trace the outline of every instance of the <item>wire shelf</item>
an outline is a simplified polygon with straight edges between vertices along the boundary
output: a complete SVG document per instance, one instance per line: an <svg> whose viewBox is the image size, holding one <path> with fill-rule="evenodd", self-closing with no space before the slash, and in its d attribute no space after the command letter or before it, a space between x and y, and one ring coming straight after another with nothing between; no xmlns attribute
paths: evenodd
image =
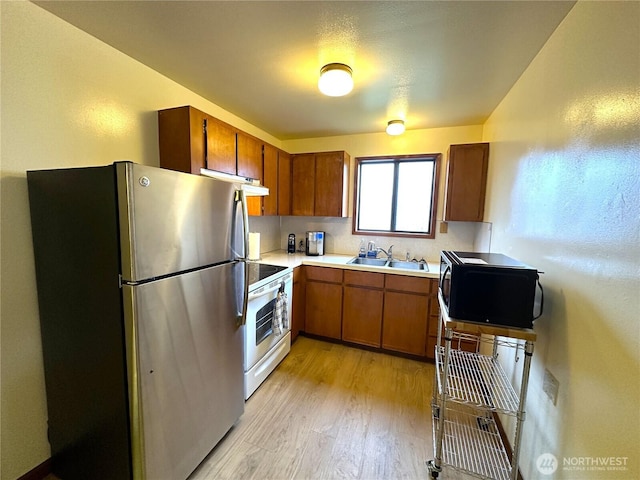
<svg viewBox="0 0 640 480"><path fill-rule="evenodd" d="M476 410L466 406L452 404L451 408L446 408L444 419L444 431L442 449L442 465L450 467L454 469L482 479L508 480L511 476L511 465L492 414ZM433 425L434 445L437 437L438 414L439 410L435 407Z"/></svg>
<svg viewBox="0 0 640 480"><path fill-rule="evenodd" d="M519 407L519 398L498 361L491 356L454 349L449 350L449 367L446 394L449 399L460 403L472 405L511 415L517 415ZM442 393L442 374L444 370L444 347L436 347L436 354L438 389Z"/></svg>

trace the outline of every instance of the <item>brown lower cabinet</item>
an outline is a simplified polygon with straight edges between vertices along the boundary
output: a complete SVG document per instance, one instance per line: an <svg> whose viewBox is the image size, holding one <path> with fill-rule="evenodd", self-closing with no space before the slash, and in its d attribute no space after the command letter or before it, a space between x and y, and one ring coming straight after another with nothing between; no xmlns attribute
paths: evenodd
<svg viewBox="0 0 640 480"><path fill-rule="evenodd" d="M342 340L349 342L380 348L381 344L383 303L384 295L384 274L354 271L346 270L344 274L344 282L342 314L343 318L342 327Z"/></svg>
<svg viewBox="0 0 640 480"><path fill-rule="evenodd" d="M351 343L428 358L434 358L434 353L439 315L437 300L437 280L418 277L347 270L336 268L305 266L305 320L304 331L311 334L340 340ZM298 300L294 289L294 310Z"/></svg>
<svg viewBox="0 0 640 480"><path fill-rule="evenodd" d="M306 279L305 288L305 332L334 339L341 339L342 323L342 270L324 267L305 267L305 275Z"/></svg>
<svg viewBox="0 0 640 480"><path fill-rule="evenodd" d="M292 307L291 331L292 341L298 336L299 332L305 330L305 292L304 267L300 266L293 269L293 276Z"/></svg>
<svg viewBox="0 0 640 480"><path fill-rule="evenodd" d="M429 322L429 304L432 280L424 278L394 275L386 275L385 284L385 296L383 320L383 327L382 348L420 356L426 356L427 350L427 338Z"/></svg>
<svg viewBox="0 0 640 480"><path fill-rule="evenodd" d="M385 292L385 298L383 324L382 348L420 356L426 356L426 345L428 314L428 296L396 292Z"/></svg>

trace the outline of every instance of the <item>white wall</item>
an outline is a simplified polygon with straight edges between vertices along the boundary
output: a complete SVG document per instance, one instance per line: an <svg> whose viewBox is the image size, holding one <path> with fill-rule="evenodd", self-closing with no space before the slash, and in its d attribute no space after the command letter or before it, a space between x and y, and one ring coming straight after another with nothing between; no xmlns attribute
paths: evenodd
<svg viewBox="0 0 640 480"><path fill-rule="evenodd" d="M1 30L1 305L1 394L0 479L13 480L49 457L46 435L46 406L25 173L27 169L106 164L124 158L155 166L158 160L156 110L179 105L192 105L292 153L319 150L347 150L353 157L389 153L445 153L449 143L492 141L488 191L487 219L494 223L493 248L544 269L548 313L535 325L538 332L524 444L523 470L527 479L541 478L534 465L538 454L548 452L559 456L628 456L628 471L620 473L558 472L556 478L640 478L639 436L640 249L639 148L640 100L639 3L579 2L486 125L483 139L481 126L413 132L394 139L381 134L281 142L30 3L0 2ZM339 245L350 243L350 220L282 219L251 219L251 228L268 234L262 250L285 245L290 228L298 235L308 229L335 229ZM467 243L473 241L474 227L449 224L451 232L428 245ZM561 380L558 406L551 405L540 390L544 367ZM410 248L431 258L431 247L421 243Z"/></svg>
<svg viewBox="0 0 640 480"><path fill-rule="evenodd" d="M1 258L0 351L1 359L0 480L14 480L50 457L46 433L46 402L26 180L26 170L109 164L116 160L127 159L150 165L158 165L157 110L180 105L192 105L276 146L283 147L280 141L29 2L0 2L1 34L1 191ZM449 143L479 141L482 130L480 126L419 132L417 141L408 135L401 139L392 139L385 134L331 139L289 144L300 149L291 151L346 149L354 156L381 153L414 153L445 152ZM279 217L250 219L250 230L261 232L262 252L280 248L281 231L286 241L287 228L281 230ZM462 226L460 230L465 245L472 241L473 229ZM317 226L303 221L296 226L300 233ZM350 223L345 223L339 234L350 238Z"/></svg>
<svg viewBox="0 0 640 480"><path fill-rule="evenodd" d="M1 408L0 479L5 480L15 479L50 457L46 433L46 403L25 170L108 164L120 159L128 159L150 165L158 165L157 109L190 104L279 147L279 141L198 96L29 2L0 2L1 34L1 199ZM271 244L279 243L279 230Z"/></svg>
<svg viewBox="0 0 640 480"><path fill-rule="evenodd" d="M356 158L369 156L442 153L437 214L436 219L442 219L444 202L444 189L446 177L447 151L450 144L481 142L482 138L482 125L470 126L432 129L426 130L410 130L401 136L395 137L380 133L283 141L283 149L290 153L301 153L321 151L346 150L351 156L351 163L349 183L349 215L352 215L353 201L354 167ZM396 256L403 257L407 251L419 259L435 260L439 259L439 252L444 249L467 250L473 248L474 239L478 230L478 225L464 222L450 222L447 234L439 234L439 221L436 227L436 238L432 240L392 237L360 236L352 235L352 218L292 217L283 217L281 223L281 248L286 248L288 233L296 233L296 238L300 238L306 230L325 230L327 237L326 251L330 253L356 254L361 239L372 240L385 249L393 243Z"/></svg>
<svg viewBox="0 0 640 480"><path fill-rule="evenodd" d="M491 143L486 219L493 223L492 251L505 253L533 265L546 273L542 277L546 295L545 315L534 324L538 337L534 352L521 464L524 478L601 479L640 479L640 62L640 2L578 2L485 125L484 140ZM590 462L599 457L626 457L626 471L589 470L579 465L564 469L564 463ZM555 406L542 391L543 370L548 369L560 382L558 402ZM545 452L555 455L560 463L554 475L546 476L536 466L536 459Z"/></svg>

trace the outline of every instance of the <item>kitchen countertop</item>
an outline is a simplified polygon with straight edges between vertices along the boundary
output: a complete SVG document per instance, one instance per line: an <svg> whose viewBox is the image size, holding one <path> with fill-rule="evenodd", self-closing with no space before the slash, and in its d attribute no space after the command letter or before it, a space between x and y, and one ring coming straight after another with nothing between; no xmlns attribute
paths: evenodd
<svg viewBox="0 0 640 480"><path fill-rule="evenodd" d="M352 270L420 277L427 278L439 278L439 264L434 262L428 262L429 272L409 269L367 265L349 264L347 262L352 259L355 255L333 254L326 254L322 256L308 256L303 253L288 254L285 250L276 250L269 252L263 253L260 260L261 263L279 265L294 268L301 265L317 266L321 267L338 268Z"/></svg>

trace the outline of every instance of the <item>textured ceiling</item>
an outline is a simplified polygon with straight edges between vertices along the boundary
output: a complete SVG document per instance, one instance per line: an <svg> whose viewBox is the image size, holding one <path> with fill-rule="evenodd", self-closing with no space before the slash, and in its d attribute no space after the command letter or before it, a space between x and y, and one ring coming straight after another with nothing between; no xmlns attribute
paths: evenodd
<svg viewBox="0 0 640 480"><path fill-rule="evenodd" d="M384 131L388 119L404 118L408 129L434 128L483 123L527 67L575 2L553 1L388 1L284 1L35 1L36 4L278 138L287 139L376 132ZM352 66L355 88L348 96L336 98L323 97L317 89L318 72L322 66L335 61Z"/></svg>

